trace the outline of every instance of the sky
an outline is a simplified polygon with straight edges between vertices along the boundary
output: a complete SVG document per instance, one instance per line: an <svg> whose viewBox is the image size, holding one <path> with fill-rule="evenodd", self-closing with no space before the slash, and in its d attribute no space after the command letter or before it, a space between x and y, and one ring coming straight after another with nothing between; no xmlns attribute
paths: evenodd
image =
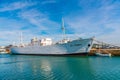
<svg viewBox="0 0 120 80"><path fill-rule="evenodd" d="M101 41L106 42L111 44L120 45L120 0L0 0L0 45L8 45L14 43L19 43L20 41L20 34L22 31L23 35L23 40L25 43L29 41L30 41L31 38L35 37L42 38L46 37L50 37L54 40L62 39L61 38L62 32L61 28L62 24L62 18L64 19L66 34L66 36L72 38L76 37L89 38L94 36L96 39Z"/></svg>

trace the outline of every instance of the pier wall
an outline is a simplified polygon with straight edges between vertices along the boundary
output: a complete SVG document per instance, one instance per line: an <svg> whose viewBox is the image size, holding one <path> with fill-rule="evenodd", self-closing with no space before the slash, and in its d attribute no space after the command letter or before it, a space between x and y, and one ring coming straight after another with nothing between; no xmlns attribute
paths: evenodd
<svg viewBox="0 0 120 80"><path fill-rule="evenodd" d="M114 56L120 56L120 49L100 49L100 52L103 53L108 54L106 53L111 53L113 57ZM89 54L87 54L91 56L96 55L93 53L95 53L99 50L97 49L91 49Z"/></svg>

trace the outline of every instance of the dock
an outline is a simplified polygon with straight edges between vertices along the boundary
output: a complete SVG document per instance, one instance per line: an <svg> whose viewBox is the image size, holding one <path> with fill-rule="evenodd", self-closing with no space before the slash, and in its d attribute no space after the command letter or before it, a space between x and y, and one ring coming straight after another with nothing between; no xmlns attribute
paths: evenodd
<svg viewBox="0 0 120 80"><path fill-rule="evenodd" d="M105 54L111 53L112 56L120 56L120 49L100 49L101 54L102 53L107 53ZM94 56L97 51L97 49L91 49L89 54L87 55L91 56Z"/></svg>
<svg viewBox="0 0 120 80"><path fill-rule="evenodd" d="M94 56L96 52L98 52L99 49L99 53L100 52L104 54L109 54L109 53L113 56L120 56L120 46L116 45L115 45L101 41L94 39L92 48L89 53L88 55L90 56Z"/></svg>

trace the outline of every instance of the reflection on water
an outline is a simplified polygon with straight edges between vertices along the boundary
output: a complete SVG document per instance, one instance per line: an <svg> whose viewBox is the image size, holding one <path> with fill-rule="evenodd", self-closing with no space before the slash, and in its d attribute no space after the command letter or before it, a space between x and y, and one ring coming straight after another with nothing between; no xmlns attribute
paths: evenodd
<svg viewBox="0 0 120 80"><path fill-rule="evenodd" d="M36 56L18 55L0 55L0 80L17 80L15 79L24 80L60 80L112 80L119 80L120 78L120 70L119 57L111 57L113 58L105 57L85 57L64 57L46 56Z"/></svg>

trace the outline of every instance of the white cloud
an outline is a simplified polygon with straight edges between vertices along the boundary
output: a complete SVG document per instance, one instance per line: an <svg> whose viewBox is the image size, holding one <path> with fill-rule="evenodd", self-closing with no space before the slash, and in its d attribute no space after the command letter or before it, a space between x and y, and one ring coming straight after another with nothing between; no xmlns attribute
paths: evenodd
<svg viewBox="0 0 120 80"><path fill-rule="evenodd" d="M18 20L20 21L14 20L16 19L12 19L1 17L0 18L0 31L3 30L17 30L24 26L25 25L27 24L23 23L21 22L23 21Z"/></svg>
<svg viewBox="0 0 120 80"><path fill-rule="evenodd" d="M56 29L56 26L60 26L59 24L53 21L49 20L48 16L46 16L46 15L42 13L37 10L33 9L29 10L22 10L22 11L18 13L18 17L20 18L19 21L15 19L4 18L0 18L0 23L1 21L0 26L1 24L0 34L1 38L0 41L1 39L0 45L12 44L14 42L19 43L20 41L19 42L20 38L19 33L22 32L23 32L24 39L24 43L25 42L31 41L29 40L34 37L38 37L38 38L42 35L37 34L40 32L45 31L48 33L47 35L42 34L47 37L49 36L53 36L49 34L52 33L50 32L55 32L52 30ZM25 27L27 29L21 29ZM32 30L31 28L32 26Z"/></svg>
<svg viewBox="0 0 120 80"><path fill-rule="evenodd" d="M39 31L46 31L47 33L47 30L49 34L51 30L57 29L57 26L59 26L59 24L49 19L49 17L45 14L44 14L39 11L35 9L31 9L29 10L25 10L19 13L19 16L20 18L25 20L34 26L37 30L37 31L41 32ZM51 27L51 28L50 29L50 27Z"/></svg>
<svg viewBox="0 0 120 80"><path fill-rule="evenodd" d="M27 21L37 27L39 27L40 25L41 29L43 29L44 31L45 27L43 26L41 26L41 21L42 23L45 19L46 21L46 16L43 14L34 9L30 9L32 10L26 10L19 13L19 17L26 20Z"/></svg>
<svg viewBox="0 0 120 80"><path fill-rule="evenodd" d="M8 45L13 43L14 42L17 44L21 43L20 42L20 34L22 31L23 35L23 39L24 43L28 43L32 37L33 39L34 35L35 37L39 35L32 34L30 30L7 30L5 31L0 31L0 37L1 35L0 41L1 39L0 45Z"/></svg>
<svg viewBox="0 0 120 80"><path fill-rule="evenodd" d="M57 39L62 37L63 36L59 37L58 33L59 35L61 25L56 22L51 20L49 16L47 16L47 14L42 12L39 10L37 10L37 7L32 7L28 9L27 7L29 7L37 4L33 2L33 3L28 1L22 2L18 1L20 2L16 2L7 4L0 5L0 12L10 11L22 9L18 12L18 14L17 18L19 18L19 21L17 20L5 18L0 18L0 35L2 40L1 43L3 42L12 43L13 41L17 42L15 41L19 42L19 32L23 32L24 36L24 41L29 41L32 37L36 36L38 37L42 36L36 33L38 33L44 31L48 33L46 36L44 33L44 36L48 37L57 38ZM95 9L92 10L92 7L91 9L87 9L90 5L83 4L82 7L88 6L85 9L85 14L83 14L79 13L79 15L75 15L73 14L77 12L75 11L74 13L72 12L63 18L65 18L65 24L69 26L70 28L74 33L75 34L69 34L66 36L71 37L89 37L96 36L96 38L103 41L108 42L115 44L120 44L120 36L119 38L120 31L119 27L120 23L120 15L117 13L120 13L119 9L120 3L116 3L112 4L107 3L106 0L102 0L101 5ZM40 3L43 5L45 4L56 3L56 1L54 0L46 0ZM25 27L27 29L21 29ZM82 1L85 2L84 0ZM32 30L31 28L32 26ZM9 30L10 28L10 32ZM4 44L6 43L2 43Z"/></svg>
<svg viewBox="0 0 120 80"><path fill-rule="evenodd" d="M1 36L0 41L0 45L5 45L12 44L14 42L18 43L19 41L20 36L19 35L20 32L24 32L22 33L28 36L25 36L25 41L27 41L34 36L34 33L30 33L33 31L30 29L21 29L24 28L26 26L27 26L29 25L25 22L19 20L19 21L14 19L2 18L0 18L0 38Z"/></svg>
<svg viewBox="0 0 120 80"><path fill-rule="evenodd" d="M101 3L103 4L99 7L93 10L92 10L88 13L81 16L82 15L69 15L65 17L66 21L67 24L74 30L75 34L85 33L84 34L86 35L83 35L88 37L88 36L92 37L90 36L96 36L96 38L103 41L108 42L112 44L116 44L114 45L119 44L120 46L120 36L119 38L120 31L119 27L120 23L120 19L116 17L116 16L120 17L117 12L120 12L118 8L120 8L117 6L120 6L120 4L119 3L111 4L107 3L109 4Z"/></svg>
<svg viewBox="0 0 120 80"><path fill-rule="evenodd" d="M9 11L21 9L31 6L35 5L37 3L33 3L25 1L23 2L16 2L12 3L4 4L0 6L0 12Z"/></svg>
<svg viewBox="0 0 120 80"><path fill-rule="evenodd" d="M56 0L46 0L41 3L41 4L45 5L46 4L56 3Z"/></svg>

